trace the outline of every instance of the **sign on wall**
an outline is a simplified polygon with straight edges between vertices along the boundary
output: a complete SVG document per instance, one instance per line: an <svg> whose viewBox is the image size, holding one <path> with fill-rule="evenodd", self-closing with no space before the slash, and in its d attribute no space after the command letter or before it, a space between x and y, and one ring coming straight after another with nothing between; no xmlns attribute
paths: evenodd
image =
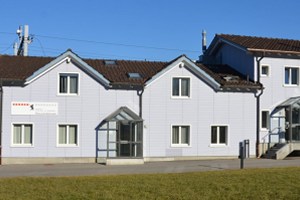
<svg viewBox="0 0 300 200"><path fill-rule="evenodd" d="M53 114L57 115L58 113L58 103L50 102L12 102L11 105L11 114L14 115L32 115L49 114Z"/></svg>

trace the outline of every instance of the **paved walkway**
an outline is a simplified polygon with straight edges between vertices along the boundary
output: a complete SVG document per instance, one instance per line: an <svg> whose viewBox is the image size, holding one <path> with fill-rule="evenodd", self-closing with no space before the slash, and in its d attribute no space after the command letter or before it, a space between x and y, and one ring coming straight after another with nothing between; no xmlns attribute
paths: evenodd
<svg viewBox="0 0 300 200"><path fill-rule="evenodd" d="M143 165L110 166L108 166L97 164L68 164L34 165L6 165L0 166L0 177L40 177L47 176L45 177L54 176L80 176L103 175L133 174L167 173L180 173L185 172L206 171L221 170L240 169L240 160L235 159L233 160L210 160L188 161L159 162L150 162ZM300 158L291 158L284 160L256 159L247 159L244 164L244 168L262 168L281 167L296 166L300 167Z"/></svg>

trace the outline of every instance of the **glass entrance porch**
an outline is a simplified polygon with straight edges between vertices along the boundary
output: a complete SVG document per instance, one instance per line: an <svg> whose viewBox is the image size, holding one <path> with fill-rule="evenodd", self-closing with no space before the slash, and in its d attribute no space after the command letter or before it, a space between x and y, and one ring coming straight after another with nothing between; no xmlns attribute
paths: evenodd
<svg viewBox="0 0 300 200"><path fill-rule="evenodd" d="M102 121L97 130L97 157L116 158L143 158L143 120L137 115L132 111L126 107L121 107L106 118Z"/></svg>
<svg viewBox="0 0 300 200"><path fill-rule="evenodd" d="M300 142L300 97L293 97L288 99L276 107L275 111L285 113L284 115L285 125L284 123L285 135L285 141L288 142Z"/></svg>

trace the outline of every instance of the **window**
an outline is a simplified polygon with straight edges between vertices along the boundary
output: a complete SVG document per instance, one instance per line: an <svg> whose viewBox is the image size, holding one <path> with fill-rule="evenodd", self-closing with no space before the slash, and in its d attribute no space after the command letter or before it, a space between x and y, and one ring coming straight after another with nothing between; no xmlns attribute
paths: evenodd
<svg viewBox="0 0 300 200"><path fill-rule="evenodd" d="M211 129L211 144L218 144L227 145L228 129L228 127L226 126L212 126Z"/></svg>
<svg viewBox="0 0 300 200"><path fill-rule="evenodd" d="M190 97L190 78L173 78L172 83L172 96L175 97Z"/></svg>
<svg viewBox="0 0 300 200"><path fill-rule="evenodd" d="M265 65L262 65L261 68L261 76L269 76L269 66Z"/></svg>
<svg viewBox="0 0 300 200"><path fill-rule="evenodd" d="M285 67L285 73L284 71L285 75L285 85L298 85L299 81L298 82L299 73L299 69L294 67Z"/></svg>
<svg viewBox="0 0 300 200"><path fill-rule="evenodd" d="M32 124L13 124L13 145L30 145L30 147L33 143L32 136L33 128Z"/></svg>
<svg viewBox="0 0 300 200"><path fill-rule="evenodd" d="M64 74L64 73L59 75L59 93L62 94L78 94L78 74Z"/></svg>
<svg viewBox="0 0 300 200"><path fill-rule="evenodd" d="M190 126L172 126L172 146L189 146L190 144Z"/></svg>
<svg viewBox="0 0 300 200"><path fill-rule="evenodd" d="M117 65L116 60L104 60L104 64L107 65L116 65L116 63Z"/></svg>
<svg viewBox="0 0 300 200"><path fill-rule="evenodd" d="M261 114L261 129L269 129L269 111L262 111Z"/></svg>
<svg viewBox="0 0 300 200"><path fill-rule="evenodd" d="M68 145L77 146L78 144L78 129L77 125L59 125L58 128L58 144L61 145Z"/></svg>
<svg viewBox="0 0 300 200"><path fill-rule="evenodd" d="M127 75L129 78L136 79L140 79L143 77L139 74L141 73L129 72L131 73L127 73Z"/></svg>

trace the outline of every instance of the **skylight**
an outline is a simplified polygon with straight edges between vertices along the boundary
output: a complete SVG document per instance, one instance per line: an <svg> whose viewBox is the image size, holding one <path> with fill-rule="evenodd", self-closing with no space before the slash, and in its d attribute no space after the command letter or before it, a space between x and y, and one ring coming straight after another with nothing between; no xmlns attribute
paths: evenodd
<svg viewBox="0 0 300 200"><path fill-rule="evenodd" d="M107 65L116 65L117 64L115 60L104 60L104 64Z"/></svg>
<svg viewBox="0 0 300 200"><path fill-rule="evenodd" d="M139 73L133 72L129 72L131 73L127 73L127 74L129 78L138 79L142 78L142 77Z"/></svg>

